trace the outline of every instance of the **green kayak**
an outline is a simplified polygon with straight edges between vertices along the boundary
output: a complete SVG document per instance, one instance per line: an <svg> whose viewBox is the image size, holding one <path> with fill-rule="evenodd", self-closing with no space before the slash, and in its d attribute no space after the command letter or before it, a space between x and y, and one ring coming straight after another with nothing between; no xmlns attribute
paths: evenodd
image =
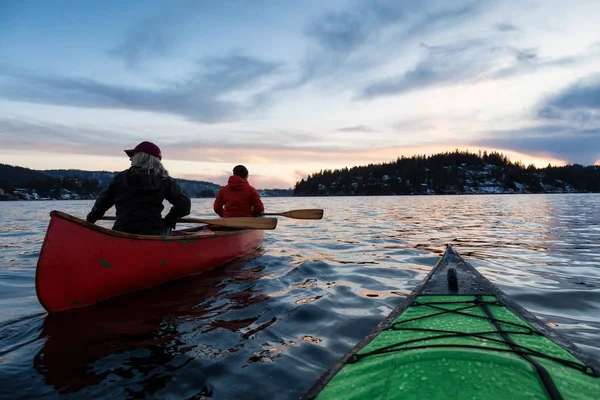
<svg viewBox="0 0 600 400"><path fill-rule="evenodd" d="M487 399L600 399L600 366L563 337L511 300L463 259L449 244L443 257L418 287L380 324L316 382L302 398L307 399Z"/></svg>

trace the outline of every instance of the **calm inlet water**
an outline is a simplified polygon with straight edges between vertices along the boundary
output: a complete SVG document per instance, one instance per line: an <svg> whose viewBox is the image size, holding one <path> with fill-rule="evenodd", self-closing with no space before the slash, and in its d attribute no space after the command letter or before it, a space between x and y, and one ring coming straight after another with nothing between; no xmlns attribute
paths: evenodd
<svg viewBox="0 0 600 400"><path fill-rule="evenodd" d="M254 254L211 271L154 288L113 299L75 313L47 314L37 301L34 284L35 268L51 209L56 209L84 218L93 202L0 202L0 398L60 398L254 399L296 399L312 382L383 319L414 288L438 260L445 243L451 243L474 266L517 301L595 357L600 357L600 194L575 195L526 195L328 198L265 198L266 208L271 212L302 208L325 208L325 219L316 222L281 218L277 230L268 232L262 247ZM193 200L193 217L211 217L212 200Z"/></svg>

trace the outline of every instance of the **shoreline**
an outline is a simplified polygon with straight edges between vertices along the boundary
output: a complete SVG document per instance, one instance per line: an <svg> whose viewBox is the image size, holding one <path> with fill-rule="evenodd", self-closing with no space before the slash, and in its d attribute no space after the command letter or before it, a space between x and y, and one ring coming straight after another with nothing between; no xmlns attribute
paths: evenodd
<svg viewBox="0 0 600 400"><path fill-rule="evenodd" d="M493 192L471 193L424 193L402 194L380 194L374 195L360 194L356 195L336 194L319 195L317 194L289 196L265 196L261 198L295 198L318 197L395 197L424 196L446 196L499 195L528 195L551 194L598 194L600 192L586 191L571 191L557 192L554 191L550 192ZM49 198L37 199L4 199L0 198L0 202L24 202L47 201L76 201L89 200L93 201L98 198L58 199ZM192 199L215 199L212 197L193 197Z"/></svg>

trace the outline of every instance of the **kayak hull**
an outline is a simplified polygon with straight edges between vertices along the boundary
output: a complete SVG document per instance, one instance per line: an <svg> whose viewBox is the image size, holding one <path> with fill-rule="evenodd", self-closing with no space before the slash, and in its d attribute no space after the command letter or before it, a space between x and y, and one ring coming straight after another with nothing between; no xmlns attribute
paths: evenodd
<svg viewBox="0 0 600 400"><path fill-rule="evenodd" d="M575 346L510 299L457 254L449 245L442 259L402 304L314 384L305 395L303 399L363 399L503 399L507 398L556 399L596 399L600 391L600 368L596 360L591 359Z"/></svg>
<svg viewBox="0 0 600 400"><path fill-rule="evenodd" d="M106 299L137 290L148 288L189 275L200 273L249 253L259 247L264 237L264 230L214 231L202 231L184 236L151 236L126 234L98 226L61 212L53 211L36 268L36 290L39 301L47 311L53 312L92 305Z"/></svg>

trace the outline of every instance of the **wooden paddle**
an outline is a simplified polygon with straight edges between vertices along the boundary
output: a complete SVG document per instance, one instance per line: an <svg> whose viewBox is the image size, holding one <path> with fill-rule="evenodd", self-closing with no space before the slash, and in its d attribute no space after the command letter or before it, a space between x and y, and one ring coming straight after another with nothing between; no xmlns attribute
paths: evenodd
<svg viewBox="0 0 600 400"><path fill-rule="evenodd" d="M323 209L300 209L298 210L293 210L285 212L279 213L264 213L261 215L282 216L298 219L322 219L324 213Z"/></svg>
<svg viewBox="0 0 600 400"><path fill-rule="evenodd" d="M172 222L181 223L201 223L224 227L250 229L257 229L272 230L276 228L277 222L277 218L265 218L243 217L233 217L231 218L223 218L205 219L187 218L171 220ZM113 216L105 216L100 218L100 220L106 220L113 221L117 218Z"/></svg>

